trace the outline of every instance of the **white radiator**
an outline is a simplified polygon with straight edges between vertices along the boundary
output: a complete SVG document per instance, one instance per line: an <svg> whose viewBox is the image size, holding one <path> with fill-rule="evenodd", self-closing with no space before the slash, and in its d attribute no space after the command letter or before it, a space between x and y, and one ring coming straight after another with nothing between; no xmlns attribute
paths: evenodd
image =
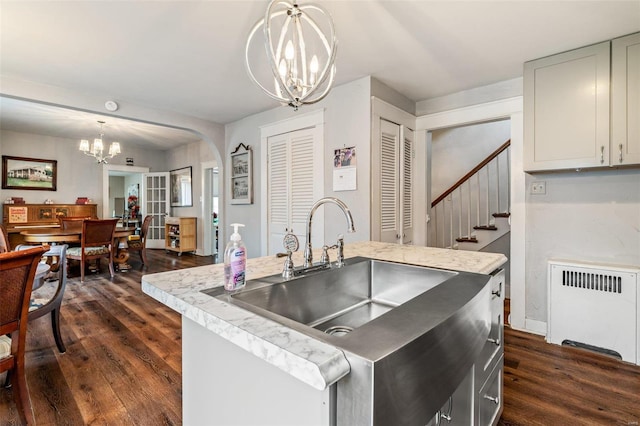
<svg viewBox="0 0 640 426"><path fill-rule="evenodd" d="M549 260L548 265L548 303L547 342L561 344L566 340L617 352L624 361L640 364L640 315L638 311L640 303L640 294L638 287L639 268L608 265L601 265L563 260Z"/></svg>

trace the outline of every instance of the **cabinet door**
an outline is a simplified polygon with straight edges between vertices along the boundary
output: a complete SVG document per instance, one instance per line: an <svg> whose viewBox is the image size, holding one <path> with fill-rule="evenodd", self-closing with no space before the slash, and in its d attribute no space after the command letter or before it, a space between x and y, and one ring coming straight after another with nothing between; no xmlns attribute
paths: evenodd
<svg viewBox="0 0 640 426"><path fill-rule="evenodd" d="M611 111L611 165L617 165L640 164L640 32L613 40L612 45Z"/></svg>
<svg viewBox="0 0 640 426"><path fill-rule="evenodd" d="M609 164L609 125L610 43L604 42L599 44L528 62L524 66L524 108L525 112L524 159L524 170L533 171L605 166Z"/></svg>

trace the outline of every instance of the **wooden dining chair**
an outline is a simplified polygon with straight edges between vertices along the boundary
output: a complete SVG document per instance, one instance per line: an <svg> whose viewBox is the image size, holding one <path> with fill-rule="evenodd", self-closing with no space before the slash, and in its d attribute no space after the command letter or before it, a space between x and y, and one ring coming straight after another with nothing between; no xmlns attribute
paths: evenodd
<svg viewBox="0 0 640 426"><path fill-rule="evenodd" d="M115 276L113 263L114 259L114 236L116 225L119 219L105 219L101 220L87 219L82 222L82 228L81 243L80 247L69 247L66 254L67 260L79 260L81 271L81 282L84 282L85 267L87 260L97 260L98 266L100 258L107 258L109 261L109 268L111 277Z"/></svg>
<svg viewBox="0 0 640 426"><path fill-rule="evenodd" d="M132 240L128 241L128 248L129 252L136 251L140 253L141 260L144 265L147 265L146 250L146 241L149 227L152 220L154 216L147 215L144 219L141 229L139 240Z"/></svg>
<svg viewBox="0 0 640 426"><path fill-rule="evenodd" d="M87 217L59 217L58 220L60 225L60 229L68 231L82 231L82 221L93 218L89 216Z"/></svg>
<svg viewBox="0 0 640 426"><path fill-rule="evenodd" d="M0 225L0 253L11 251L8 234L6 229L1 223Z"/></svg>
<svg viewBox="0 0 640 426"><path fill-rule="evenodd" d="M29 322L50 313L52 329L56 344L60 353L66 352L66 348L62 339L60 331L60 312L67 281L67 272L66 253L69 245L64 244L62 245L50 246L48 251L43 254L43 258L56 258L56 263L52 265L52 273L55 278L56 284L55 291L47 290L47 295L38 289L33 292L30 300L29 313ZM26 245L18 245L15 250L24 250L34 247Z"/></svg>
<svg viewBox="0 0 640 426"><path fill-rule="evenodd" d="M25 250L0 253L0 373L6 371L10 379L10 385L13 389L13 393L17 408L22 421L27 424L35 424L33 411L25 374L25 351L29 301L31 296L33 280L42 254L47 251L47 247L39 246Z"/></svg>

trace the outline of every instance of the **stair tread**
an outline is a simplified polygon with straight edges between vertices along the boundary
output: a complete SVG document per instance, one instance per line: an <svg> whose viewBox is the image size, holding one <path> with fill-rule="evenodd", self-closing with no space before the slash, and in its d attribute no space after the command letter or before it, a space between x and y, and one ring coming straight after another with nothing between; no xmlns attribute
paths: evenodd
<svg viewBox="0 0 640 426"><path fill-rule="evenodd" d="M492 225L480 225L478 226L474 226L473 229L478 230L482 230L497 231L498 229L496 226Z"/></svg>
<svg viewBox="0 0 640 426"><path fill-rule="evenodd" d="M463 242L478 243L478 241L475 236L470 238L466 237L460 237L455 239L458 242Z"/></svg>

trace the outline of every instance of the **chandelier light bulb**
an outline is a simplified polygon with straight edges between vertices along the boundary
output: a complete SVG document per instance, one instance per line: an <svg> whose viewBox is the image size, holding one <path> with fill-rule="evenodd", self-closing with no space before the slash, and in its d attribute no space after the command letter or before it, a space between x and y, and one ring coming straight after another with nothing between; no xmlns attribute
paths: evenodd
<svg viewBox="0 0 640 426"><path fill-rule="evenodd" d="M291 40L289 40L286 45L285 52L285 60L286 58L289 62L290 61L294 59L294 49L293 44Z"/></svg>

